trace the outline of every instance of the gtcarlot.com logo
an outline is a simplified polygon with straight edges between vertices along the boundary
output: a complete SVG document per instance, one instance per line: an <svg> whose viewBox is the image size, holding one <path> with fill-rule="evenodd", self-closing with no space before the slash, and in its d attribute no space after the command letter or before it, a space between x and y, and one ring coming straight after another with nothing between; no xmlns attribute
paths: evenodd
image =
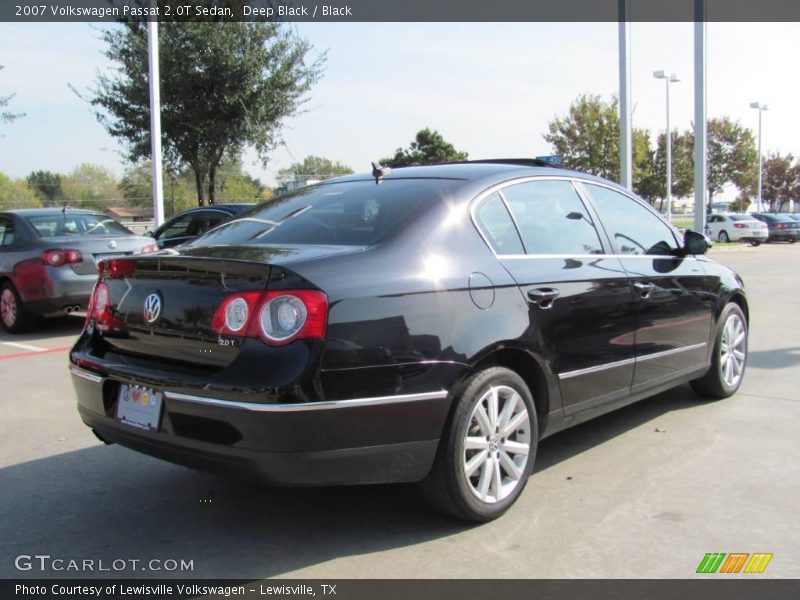
<svg viewBox="0 0 800 600"><path fill-rule="evenodd" d="M773 553L706 553L697 568L696 572L706 574L720 573L721 574L737 574L741 573L752 574L762 574L766 569L773 556Z"/></svg>
<svg viewBox="0 0 800 600"><path fill-rule="evenodd" d="M20 571L59 572L113 572L136 571L171 572L190 571L194 570L193 560L168 558L164 559L157 558L149 559L127 558L104 559L82 558L66 558L40 554L34 555L23 554L16 557L14 563L16 569Z"/></svg>

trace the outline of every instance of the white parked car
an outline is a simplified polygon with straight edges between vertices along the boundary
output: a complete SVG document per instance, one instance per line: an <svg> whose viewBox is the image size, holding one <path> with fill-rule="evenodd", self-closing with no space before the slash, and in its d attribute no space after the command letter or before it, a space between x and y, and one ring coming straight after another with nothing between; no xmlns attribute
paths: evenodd
<svg viewBox="0 0 800 600"><path fill-rule="evenodd" d="M707 222L707 233L712 240L724 243L734 241L746 241L756 246L767 240L769 233L767 225L747 214L729 213L718 213L709 216Z"/></svg>

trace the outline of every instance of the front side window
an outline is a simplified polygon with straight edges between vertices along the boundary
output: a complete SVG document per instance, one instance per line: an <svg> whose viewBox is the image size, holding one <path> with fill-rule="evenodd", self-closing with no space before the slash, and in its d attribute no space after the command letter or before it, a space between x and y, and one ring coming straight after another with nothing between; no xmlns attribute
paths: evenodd
<svg viewBox="0 0 800 600"><path fill-rule="evenodd" d="M571 183L565 180L543 180L523 183L504 188L502 192L518 225L527 254L536 255L571 255L602 254L603 250L598 233L590 215Z"/></svg>
<svg viewBox="0 0 800 600"><path fill-rule="evenodd" d="M597 206L597 211L613 244L615 253L623 255L673 255L679 246L671 228L646 207L629 197L609 188L592 184L583 183Z"/></svg>
<svg viewBox="0 0 800 600"><path fill-rule="evenodd" d="M176 218L170 222L168 224L164 229L156 232L155 237L158 240L169 240L177 238L187 237L189 228L193 218L193 214L188 214Z"/></svg>

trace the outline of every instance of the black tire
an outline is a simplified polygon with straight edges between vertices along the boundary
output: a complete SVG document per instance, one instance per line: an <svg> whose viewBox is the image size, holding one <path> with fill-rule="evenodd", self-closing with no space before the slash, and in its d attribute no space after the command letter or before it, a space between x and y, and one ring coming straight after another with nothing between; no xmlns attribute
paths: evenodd
<svg viewBox="0 0 800 600"><path fill-rule="evenodd" d="M718 235L718 241L721 243L728 243L730 240L728 235L726 231L721 231Z"/></svg>
<svg viewBox="0 0 800 600"><path fill-rule="evenodd" d="M538 421L532 396L523 379L513 371L500 367L490 367L468 378L456 391L454 399L455 405L449 422L442 437L432 471L419 485L423 498L435 509L449 516L473 522L486 522L501 516L516 501L526 484L534 463L538 438ZM464 448L468 432L479 435L473 439L482 438L482 428L478 429L478 419L473 414L478 403L485 401L493 388L509 396L498 399L498 406L505 406L513 396L509 389L516 392L514 414L525 420L506 438L493 437L490 442L487 435L487 450L474 450ZM516 480L503 462L520 454L504 453L506 442L514 442L526 438L517 436L527 427L528 454L523 466L517 465L521 473ZM504 485L513 485L504 497L486 501L478 497L479 490L474 489L483 480L485 468L489 470L488 478L492 479L487 493L491 493L492 485L496 491L494 468L499 475L501 491ZM487 457L471 478L464 471L468 451L473 459L476 454L487 452ZM518 401L523 403L528 418L524 419ZM497 411L502 417L502 407ZM478 479L475 485L471 479Z"/></svg>
<svg viewBox="0 0 800 600"><path fill-rule="evenodd" d="M756 247L757 247L762 243L761 241L757 241L753 240L754 241L750 241L751 246Z"/></svg>
<svg viewBox="0 0 800 600"><path fill-rule="evenodd" d="M793 239L789 239L788 241L790 244L794 244L796 241L796 239L792 238Z"/></svg>
<svg viewBox="0 0 800 600"><path fill-rule="evenodd" d="M744 378L746 368L748 352L747 353L749 331L746 319L740 307L734 303L729 303L724 308L718 321L711 365L707 373L701 378L691 381L691 385L695 392L703 396L718 399L726 398L734 394L739 388ZM731 319L737 319L742 325L744 333L743 345L744 357L739 373L738 379L732 383L727 381L724 373L723 354L721 350L725 329Z"/></svg>
<svg viewBox="0 0 800 600"><path fill-rule="evenodd" d="M32 326L33 320L29 314L25 310L24 305L17 291L14 286L10 281L5 281L0 288L0 323L5 330L10 333L21 333L28 330Z"/></svg>

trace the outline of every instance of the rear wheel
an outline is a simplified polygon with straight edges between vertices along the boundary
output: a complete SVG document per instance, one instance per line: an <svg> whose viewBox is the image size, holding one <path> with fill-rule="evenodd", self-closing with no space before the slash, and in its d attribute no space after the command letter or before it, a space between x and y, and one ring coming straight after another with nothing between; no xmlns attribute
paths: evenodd
<svg viewBox="0 0 800 600"><path fill-rule="evenodd" d="M428 477L420 485L423 496L436 509L451 516L474 522L485 522L501 516L516 500L525 486L533 465L538 437L538 424L533 400L525 382L514 372L502 367L492 367L473 375L461 387L456 397L452 418L441 441L434 466Z"/></svg>
<svg viewBox="0 0 800 600"><path fill-rule="evenodd" d="M0 288L0 322L5 330L10 333L20 333L28 329L31 324L31 319L25 311L23 304L14 286L10 281L6 281Z"/></svg>
<svg viewBox="0 0 800 600"><path fill-rule="evenodd" d="M796 241L796 239L792 238L788 240L790 244L794 244Z"/></svg>
<svg viewBox="0 0 800 600"><path fill-rule="evenodd" d="M756 247L758 246L763 242L755 240L751 240L750 242L751 246Z"/></svg>
<svg viewBox="0 0 800 600"><path fill-rule="evenodd" d="M724 309L719 319L713 356L710 369L704 376L691 382L693 389L699 394L714 398L726 398L735 393L741 385L746 367L748 347L748 331L745 317L740 307L734 303L729 303Z"/></svg>
<svg viewBox="0 0 800 600"><path fill-rule="evenodd" d="M723 231L721 231L718 236L718 241L722 243L727 243L730 241L727 232Z"/></svg>

